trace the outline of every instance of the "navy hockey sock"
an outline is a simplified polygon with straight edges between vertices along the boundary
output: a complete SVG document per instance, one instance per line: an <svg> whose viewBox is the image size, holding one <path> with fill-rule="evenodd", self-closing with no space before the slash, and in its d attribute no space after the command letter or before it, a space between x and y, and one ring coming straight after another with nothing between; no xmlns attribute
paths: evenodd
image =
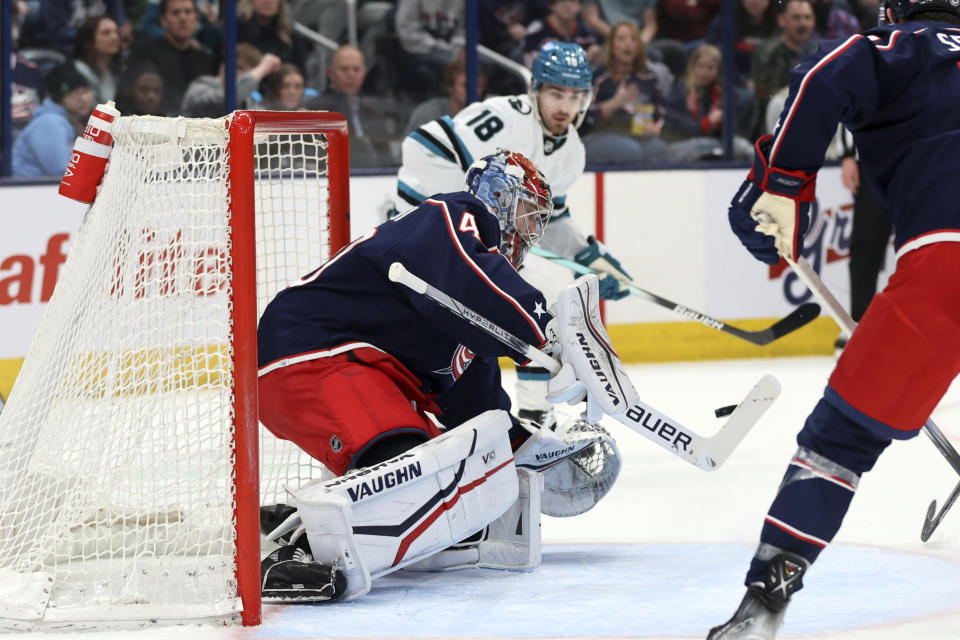
<svg viewBox="0 0 960 640"><path fill-rule="evenodd" d="M790 463L764 522L760 538L761 542L753 559L745 581L747 585L764 581L771 559L785 551L797 554L812 564L838 531L858 485L861 475L872 468L880 454L890 442L853 422L825 400L820 400L797 438L799 448Z"/></svg>

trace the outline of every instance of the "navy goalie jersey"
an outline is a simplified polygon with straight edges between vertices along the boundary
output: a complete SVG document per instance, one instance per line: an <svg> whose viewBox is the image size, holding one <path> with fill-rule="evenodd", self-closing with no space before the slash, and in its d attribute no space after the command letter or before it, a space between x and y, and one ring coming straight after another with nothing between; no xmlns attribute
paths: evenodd
<svg viewBox="0 0 960 640"><path fill-rule="evenodd" d="M770 164L780 168L813 172L821 167L825 150L840 121L852 132L864 175L896 229L895 246L902 251L905 245L950 239L950 232L960 229L960 207L952 184L960 161L960 26L932 22L910 22L883 26L825 46L791 72L790 92L769 155Z"/></svg>
<svg viewBox="0 0 960 640"><path fill-rule="evenodd" d="M387 222L349 244L323 265L279 293L267 307L258 326L258 365L260 375L289 364L341 353L360 347L373 347L392 355L421 380L423 392L438 395L448 392L457 380L465 379L441 406L460 421L489 408L509 408L509 400L501 388L497 356L510 356L522 364L526 358L432 300L388 279L390 264L399 260L409 271L530 344L541 347L546 341L545 328L551 318L541 293L526 282L498 251L500 239L499 222L478 199L466 192L431 197L415 209Z"/></svg>

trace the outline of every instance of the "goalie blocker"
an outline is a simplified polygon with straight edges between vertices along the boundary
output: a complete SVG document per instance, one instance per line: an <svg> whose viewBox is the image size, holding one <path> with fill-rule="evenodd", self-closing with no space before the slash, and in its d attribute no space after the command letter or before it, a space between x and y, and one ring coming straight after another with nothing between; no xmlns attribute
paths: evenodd
<svg viewBox="0 0 960 640"><path fill-rule="evenodd" d="M575 421L556 430L538 430L513 454L507 432L512 424L508 413L494 409L388 461L330 480L312 483L294 492L298 512L267 536L275 540L301 525L309 545L298 539L298 548L284 547L268 556L263 563L264 601L317 601L357 597L369 591L373 579L412 564L422 571L473 566L513 569L533 569L540 565L539 518L544 481L541 471L572 466L556 476L545 494L551 510L560 515L574 515L591 507L610 489L621 467L614 441L601 427ZM471 543L459 543L479 532L483 534Z"/></svg>

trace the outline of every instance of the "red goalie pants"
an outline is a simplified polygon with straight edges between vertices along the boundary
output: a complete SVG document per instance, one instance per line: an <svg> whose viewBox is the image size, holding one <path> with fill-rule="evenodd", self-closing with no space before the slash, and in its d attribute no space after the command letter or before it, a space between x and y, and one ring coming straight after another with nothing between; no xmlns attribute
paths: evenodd
<svg viewBox="0 0 960 640"><path fill-rule="evenodd" d="M258 383L260 421L276 436L293 442L336 474L342 475L366 448L387 435L414 431L424 433L428 439L441 433L424 412L440 413L431 399L419 390L420 381L392 356L372 348L361 348L343 354L294 364L274 370L260 377Z"/></svg>
<svg viewBox="0 0 960 640"><path fill-rule="evenodd" d="M874 297L852 337L844 349L830 380L830 386L849 407L837 406L843 411L855 410L864 426L898 439L910 438L922 427L960 369L960 243L940 242L910 251L901 256L886 288Z"/></svg>

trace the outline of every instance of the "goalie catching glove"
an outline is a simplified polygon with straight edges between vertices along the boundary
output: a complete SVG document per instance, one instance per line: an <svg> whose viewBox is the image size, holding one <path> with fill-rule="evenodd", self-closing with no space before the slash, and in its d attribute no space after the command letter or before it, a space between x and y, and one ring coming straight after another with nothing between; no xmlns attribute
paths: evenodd
<svg viewBox="0 0 960 640"><path fill-rule="evenodd" d="M625 285L632 281L632 277L625 271L620 262L609 253L604 245L590 235L587 239L588 246L575 254L574 259L577 263L599 272L600 278L599 293L601 298L611 300L619 300L629 295L630 291Z"/></svg>
<svg viewBox="0 0 960 640"><path fill-rule="evenodd" d="M555 308L555 313L562 366L558 374L549 381L547 399L553 403L566 402L572 405L586 400L587 406L583 416L590 423L596 423L605 414L617 418L640 400L619 357L614 350L600 318L599 305L599 280L594 274L580 277L560 293Z"/></svg>
<svg viewBox="0 0 960 640"><path fill-rule="evenodd" d="M748 176L732 200L728 213L730 226L741 242L756 259L771 265L778 264L781 255L796 261L802 251L804 237L810 225L811 208L815 198L816 175L797 170L784 170L770 165L768 159L774 136L766 135L756 141L754 164Z"/></svg>

